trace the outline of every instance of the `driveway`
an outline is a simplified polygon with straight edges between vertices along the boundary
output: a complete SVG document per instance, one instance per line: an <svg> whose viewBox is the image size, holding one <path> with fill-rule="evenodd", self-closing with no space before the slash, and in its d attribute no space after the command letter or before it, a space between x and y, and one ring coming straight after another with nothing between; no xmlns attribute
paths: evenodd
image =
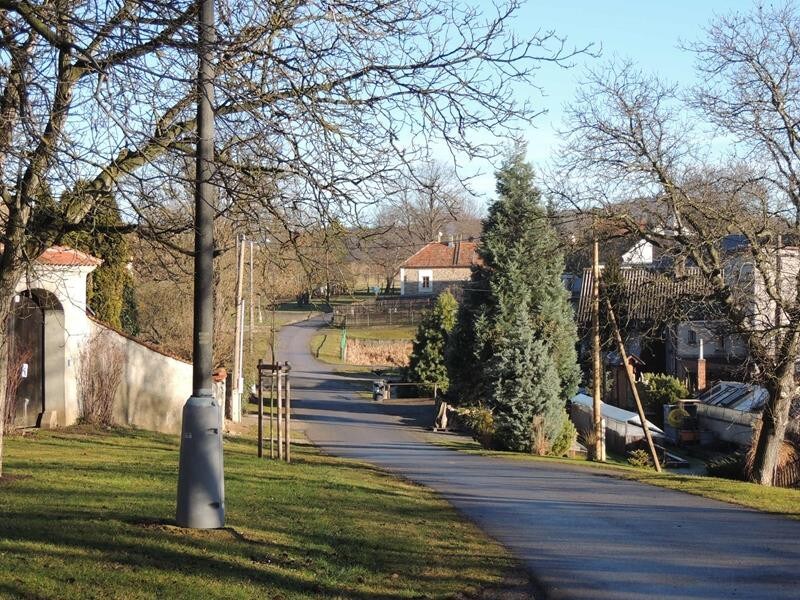
<svg viewBox="0 0 800 600"><path fill-rule="evenodd" d="M329 453L370 462L434 489L494 538L506 545L525 564L547 598L636 599L800 599L800 522L648 485L615 479L595 470L574 466L469 455L426 443L416 407L385 406L360 398L356 392L367 385L334 373L332 366L317 362L309 353L310 340L323 321L319 317L281 329L279 360L289 360L293 366L293 408L311 440Z"/></svg>

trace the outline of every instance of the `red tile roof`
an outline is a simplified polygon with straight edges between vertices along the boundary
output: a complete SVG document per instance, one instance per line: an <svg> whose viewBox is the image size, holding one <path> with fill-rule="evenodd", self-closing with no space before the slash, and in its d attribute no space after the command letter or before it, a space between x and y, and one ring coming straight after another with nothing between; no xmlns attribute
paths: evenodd
<svg viewBox="0 0 800 600"><path fill-rule="evenodd" d="M477 243L472 241L451 242L453 243L435 242L429 243L405 261L401 266L405 268L468 268L474 265L481 265L482 261L477 253Z"/></svg>
<svg viewBox="0 0 800 600"><path fill-rule="evenodd" d="M65 246L52 246L44 251L38 258L37 262L44 265L61 266L99 266L104 261L91 255L75 249Z"/></svg>

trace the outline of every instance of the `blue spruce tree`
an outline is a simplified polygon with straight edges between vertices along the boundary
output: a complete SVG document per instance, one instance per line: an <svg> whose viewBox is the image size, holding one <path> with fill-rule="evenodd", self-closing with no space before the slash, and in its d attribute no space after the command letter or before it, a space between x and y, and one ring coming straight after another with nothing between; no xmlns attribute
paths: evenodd
<svg viewBox="0 0 800 600"><path fill-rule="evenodd" d="M575 349L577 338L572 313L562 281L563 257L539 193L533 183L533 171L524 159L524 147L517 147L497 175L497 200L490 208L484 227L479 251L484 264L475 271L464 302L448 356L454 392L465 395L467 401L487 404L494 413L496 444L502 448L524 451L540 450L551 444L562 430L566 418L565 403L580 381ZM534 428L539 439L532 445Z"/></svg>

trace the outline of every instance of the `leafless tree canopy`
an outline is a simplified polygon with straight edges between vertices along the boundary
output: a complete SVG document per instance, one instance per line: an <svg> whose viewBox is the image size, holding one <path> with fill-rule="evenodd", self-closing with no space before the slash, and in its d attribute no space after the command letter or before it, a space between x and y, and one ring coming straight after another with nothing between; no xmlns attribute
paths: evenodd
<svg viewBox="0 0 800 600"><path fill-rule="evenodd" d="M618 62L590 74L568 114L561 165L564 185L551 191L573 209L596 212L624 229L654 242L670 253L675 267L696 266L706 279L731 328L745 335L759 377L772 393L757 444L756 479L769 484L787 424L791 402L797 393L794 377L800 334L800 263L796 255L800 237L800 144L800 99L798 85L800 78L800 16L793 6L787 5L717 18L709 27L703 40L686 48L695 54L700 83L696 89L682 89L639 71L631 62ZM731 233L743 238L736 249L725 248L721 241Z"/></svg>

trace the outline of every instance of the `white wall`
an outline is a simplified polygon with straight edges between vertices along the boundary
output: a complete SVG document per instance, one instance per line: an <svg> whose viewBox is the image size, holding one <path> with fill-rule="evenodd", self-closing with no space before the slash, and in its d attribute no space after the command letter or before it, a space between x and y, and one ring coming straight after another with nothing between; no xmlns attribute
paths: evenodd
<svg viewBox="0 0 800 600"><path fill-rule="evenodd" d="M83 266L57 266L37 265L17 284L16 292L43 290L52 294L59 301L61 310L45 310L46 337L45 344L45 413L42 420L42 426L63 426L73 424L78 418L77 370L81 345L89 334L89 323L86 313L86 276L95 268ZM59 376L59 368L64 372Z"/></svg>
<svg viewBox="0 0 800 600"><path fill-rule="evenodd" d="M114 418L117 423L168 433L177 433L181 431L182 408L192 392L192 364L168 356L149 348L106 327L96 321L90 320L92 335L106 336L108 340L123 350L125 361L123 376L115 401Z"/></svg>

